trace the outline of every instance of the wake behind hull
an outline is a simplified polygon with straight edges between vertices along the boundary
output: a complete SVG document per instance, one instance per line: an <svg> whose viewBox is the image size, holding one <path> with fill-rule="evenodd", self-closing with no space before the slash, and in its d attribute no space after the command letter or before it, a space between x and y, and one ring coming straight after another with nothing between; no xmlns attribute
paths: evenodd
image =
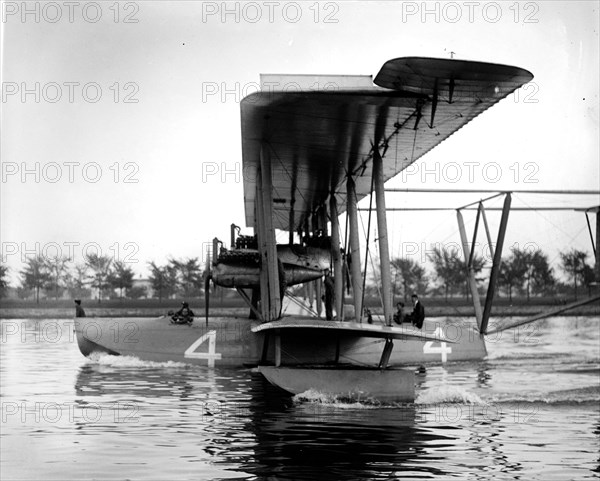
<svg viewBox="0 0 600 481"><path fill-rule="evenodd" d="M163 362L171 361L215 367L243 367L258 365L265 354L265 360L272 362L275 358L276 340L271 336L264 350L265 334L251 332L253 321L244 318L224 317L211 318L207 327L203 320L198 320L192 325L172 325L168 317L154 318L75 318L75 327L79 348L84 355L88 356L96 352L132 356L145 360ZM282 334L279 340L281 365L342 363L359 366L376 366L379 362L385 340L381 339L364 338L328 332L315 333ZM395 340L389 366L400 366L458 361L476 361L484 358L486 354L485 343L471 324L454 321L426 320L422 330L432 333L437 329L455 343L407 340Z"/></svg>

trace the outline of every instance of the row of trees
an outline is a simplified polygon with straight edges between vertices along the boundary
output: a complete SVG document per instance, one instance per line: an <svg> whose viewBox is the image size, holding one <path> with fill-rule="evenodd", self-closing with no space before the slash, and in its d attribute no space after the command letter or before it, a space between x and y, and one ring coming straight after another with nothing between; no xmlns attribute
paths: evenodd
<svg viewBox="0 0 600 481"><path fill-rule="evenodd" d="M20 273L19 295L24 298L33 296L39 302L41 291L48 297L60 298L67 291L70 297L90 298L94 294L99 301L105 297L136 298L151 296L162 300L176 296L187 298L198 297L202 291L203 271L197 258L171 259L164 265L159 265L154 262L148 264L150 270L149 281L151 293L142 285L133 286L134 272L129 265L106 256L90 255L83 264L75 264L65 258L46 259L37 257L27 259L26 266ZM424 264L410 258L391 260L393 290L395 296L407 298L411 292L449 297L457 295L469 296L466 263L458 250L437 247L427 256L433 267L433 273L429 274ZM512 299L513 294L530 296L551 295L559 291L566 292L567 287L558 280L546 254L539 250L512 248L510 254L502 260L498 281L500 289L508 297ZM581 289L594 281L594 269L586 262L588 253L573 249L560 253L560 268L576 298ZM472 264L478 282L482 283L488 276L481 273L488 266L482 258L475 255ZM0 295L4 295L8 287L8 268L0 264ZM379 281L375 278L367 288L375 292Z"/></svg>
<svg viewBox="0 0 600 481"><path fill-rule="evenodd" d="M126 297L135 299L153 294L161 299L176 295L196 297L202 284L202 271L197 258L179 260L171 258L165 266L158 266L154 262L148 263L151 271L149 280L153 292L148 292L144 285L134 285L134 271L126 262L113 260L111 257L92 254L87 256L84 263L76 264L64 257L46 258L39 256L27 258L24 269L19 272L20 285L17 289L20 298L33 297L39 303L40 294L57 299L63 296L66 291L71 298L89 298L95 295L99 302L104 298ZM0 264L0 296L4 296L8 288L8 267Z"/></svg>
<svg viewBox="0 0 600 481"><path fill-rule="evenodd" d="M565 286L558 280L546 254L539 250L522 249L514 247L508 256L502 259L498 280L499 287L511 300L513 294L526 295L527 299L534 295L552 295L559 291L566 291L570 285L576 298L581 287L589 286L594 280L594 269L586 263L587 253L573 249L559 253L560 261L560 268L569 284ZM464 293L467 298L470 294L467 277L467 264L459 251L436 248L427 256L433 265L434 271L432 276L429 275L423 265L412 259L393 259L391 263L394 296L407 298L411 292L427 293L448 297ZM479 284L489 276L482 276L482 271L487 267L484 259L475 255L472 262L472 268Z"/></svg>
<svg viewBox="0 0 600 481"><path fill-rule="evenodd" d="M198 258L189 258L185 260L180 260L170 259L166 265L160 266L153 262L149 262L150 272L150 280L155 296L162 300L164 298L168 298L176 294L178 294L186 298L195 297L200 294L203 283L203 271L200 266Z"/></svg>

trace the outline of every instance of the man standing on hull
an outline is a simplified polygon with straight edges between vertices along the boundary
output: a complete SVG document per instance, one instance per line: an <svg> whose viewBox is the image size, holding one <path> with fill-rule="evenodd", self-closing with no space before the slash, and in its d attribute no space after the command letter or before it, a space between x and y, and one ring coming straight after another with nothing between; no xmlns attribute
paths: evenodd
<svg viewBox="0 0 600 481"><path fill-rule="evenodd" d="M325 269L324 285L325 291L324 298L325 296L326 320L333 320L333 305L335 298L335 286L333 277L332 277L329 269Z"/></svg>
<svg viewBox="0 0 600 481"><path fill-rule="evenodd" d="M412 313L407 316L407 320L409 320L413 325L419 329L423 328L422 327L425 316L425 310L419 299L417 294L412 294L411 299L412 297L413 309Z"/></svg>

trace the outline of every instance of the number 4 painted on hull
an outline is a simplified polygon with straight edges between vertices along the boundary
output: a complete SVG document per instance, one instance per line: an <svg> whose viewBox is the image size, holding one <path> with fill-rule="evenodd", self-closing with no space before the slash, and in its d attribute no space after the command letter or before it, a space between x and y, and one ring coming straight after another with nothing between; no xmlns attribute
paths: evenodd
<svg viewBox="0 0 600 481"><path fill-rule="evenodd" d="M440 347L434 347L433 345L434 341L429 341L424 344L423 349L423 354L441 354L441 362L447 362L447 354L452 353L452 349L449 345L448 347L446 342L440 342ZM439 325L434 332L434 335L443 335Z"/></svg>
<svg viewBox="0 0 600 481"><path fill-rule="evenodd" d="M204 359L208 359L208 367L214 367L216 358L220 360L222 358L220 353L216 353L216 330L211 330L197 339L184 353L184 358ZM194 352L198 347L206 341L208 339L208 352Z"/></svg>

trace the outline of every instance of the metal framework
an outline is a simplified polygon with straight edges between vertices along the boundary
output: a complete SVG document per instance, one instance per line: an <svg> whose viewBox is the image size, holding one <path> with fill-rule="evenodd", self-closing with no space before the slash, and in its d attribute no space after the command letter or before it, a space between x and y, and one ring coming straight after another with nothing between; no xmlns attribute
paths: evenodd
<svg viewBox="0 0 600 481"><path fill-rule="evenodd" d="M473 302L477 324L482 335L487 333L488 325L500 270L503 247L510 211L581 211L585 213L593 251L596 259L596 279L600 282L600 222L598 218L600 211L600 206L582 207L547 206L543 207L511 207L513 193L530 194L587 195L600 195L600 191L585 190L495 190L457 189L406 189L390 188L384 192L454 193L488 193L493 195L457 208L447 207L419 208L406 208L384 207L385 211L456 211L458 225L467 271L467 279ZM476 242L480 220L483 222L493 261L484 306L482 307L476 281L473 263L474 259L474 247ZM496 244L494 249L485 211L502 211ZM468 239L462 211L477 211L474 229L471 243ZM504 203L502 207L490 207L484 208L484 202L491 200L504 195ZM588 213L596 213L596 241L595 243ZM379 225L380 239L383 235L387 248L387 231ZM381 208L380 197L377 197L377 214L385 216L385 212L381 213ZM387 304L385 296L385 283L382 282L384 289L384 311ZM371 211L373 207L356 209L360 211ZM382 260L382 274L387 271Z"/></svg>

